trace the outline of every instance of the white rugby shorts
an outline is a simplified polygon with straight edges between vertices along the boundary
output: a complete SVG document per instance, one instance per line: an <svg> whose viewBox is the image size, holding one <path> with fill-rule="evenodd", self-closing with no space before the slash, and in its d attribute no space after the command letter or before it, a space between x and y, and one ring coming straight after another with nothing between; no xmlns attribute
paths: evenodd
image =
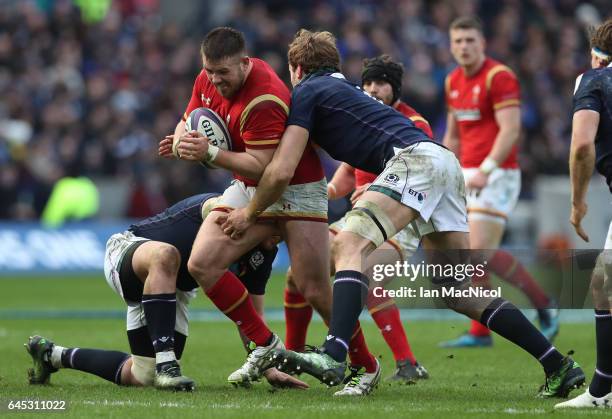
<svg viewBox="0 0 612 419"><path fill-rule="evenodd" d="M429 233L449 231L468 232L465 191L465 184L461 168L454 154L448 150L431 142L419 142L400 151L389 161L383 171L367 190L383 193L411 208L419 212L420 216L410 224L414 230L415 235L419 238Z"/></svg>
<svg viewBox="0 0 612 419"><path fill-rule="evenodd" d="M142 241L149 241L149 239L136 236L131 231L126 231L112 235L107 242L105 251L104 266L105 279L113 291L117 293L128 305L126 318L127 330L135 330L147 325L144 313L143 304L140 302L125 301L124 297L119 275L123 258L130 247L135 244ZM188 307L190 300L194 298L197 294L197 289L187 292L176 289L176 321L175 330L188 337Z"/></svg>
<svg viewBox="0 0 612 419"><path fill-rule="evenodd" d="M521 174L520 169L510 169L496 168L489 174L488 183L479 193L472 191L466 190L467 206L470 221L481 219L495 221L504 224L509 214L516 206L520 192L521 186ZM466 181L478 171L478 168L464 168L463 173Z"/></svg>
<svg viewBox="0 0 612 419"><path fill-rule="evenodd" d="M282 219L327 222L328 199L327 194L327 183L325 177L319 181L302 184L289 185L279 200L267 208L258 218L262 219ZM212 210L227 212L233 209L246 207L253 197L256 191L256 187L245 185L242 181L234 179Z"/></svg>

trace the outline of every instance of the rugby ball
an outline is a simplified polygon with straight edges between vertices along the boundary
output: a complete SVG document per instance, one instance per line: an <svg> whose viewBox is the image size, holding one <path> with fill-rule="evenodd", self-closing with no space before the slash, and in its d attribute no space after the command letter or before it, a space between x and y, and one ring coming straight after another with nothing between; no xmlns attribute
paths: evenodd
<svg viewBox="0 0 612 419"><path fill-rule="evenodd" d="M201 107L192 111L186 121L186 130L189 131L196 130L208 138L209 143L218 147L224 150L231 150L231 139L228 128L222 118L215 112L208 108ZM219 168L211 163L201 162L204 166L215 169Z"/></svg>

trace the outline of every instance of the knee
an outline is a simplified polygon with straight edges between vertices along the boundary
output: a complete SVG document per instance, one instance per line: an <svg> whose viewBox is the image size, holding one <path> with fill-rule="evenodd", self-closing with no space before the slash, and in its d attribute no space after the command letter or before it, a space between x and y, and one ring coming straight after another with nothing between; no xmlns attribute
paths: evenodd
<svg viewBox="0 0 612 419"><path fill-rule="evenodd" d="M158 247L153 253L152 258L152 265L156 268L160 270L173 276L175 276L179 269L181 261L181 257L180 253L177 248L171 245L167 244L163 244Z"/></svg>
<svg viewBox="0 0 612 419"><path fill-rule="evenodd" d="M339 234L336 236L331 244L331 255L334 262L356 256L363 258L367 257L374 249L372 242L364 239L353 234L347 233L349 234Z"/></svg>
<svg viewBox="0 0 612 419"><path fill-rule="evenodd" d="M229 268L229 263L226 267L224 264L224 258L222 254L216 251L225 248L222 246L213 246L204 251L192 252L187 264L187 268L191 276L198 280L206 280L210 277L215 277L210 279L216 279L221 275Z"/></svg>

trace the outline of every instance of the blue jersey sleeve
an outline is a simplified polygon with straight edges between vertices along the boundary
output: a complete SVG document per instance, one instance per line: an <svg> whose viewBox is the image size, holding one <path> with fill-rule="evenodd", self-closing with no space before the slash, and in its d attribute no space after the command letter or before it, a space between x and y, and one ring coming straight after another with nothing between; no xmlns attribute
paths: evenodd
<svg viewBox="0 0 612 419"><path fill-rule="evenodd" d="M312 129L314 121L314 112L316 104L316 91L309 86L302 84L295 87L292 93L290 113L287 121L287 125L295 125L300 126L309 131Z"/></svg>
<svg viewBox="0 0 612 419"><path fill-rule="evenodd" d="M597 75L594 70L591 70L578 77L576 81L576 87L573 99L573 113L583 109L592 110L601 113L602 105L602 100L601 89L599 83L600 78Z"/></svg>

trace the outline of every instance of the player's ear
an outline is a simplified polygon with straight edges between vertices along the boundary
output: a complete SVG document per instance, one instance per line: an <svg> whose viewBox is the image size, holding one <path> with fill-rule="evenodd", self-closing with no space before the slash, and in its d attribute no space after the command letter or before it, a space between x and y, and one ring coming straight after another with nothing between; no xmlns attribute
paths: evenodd
<svg viewBox="0 0 612 419"><path fill-rule="evenodd" d="M300 80L303 78L304 74L303 69L301 65L298 65L296 69L296 75L299 81Z"/></svg>
<svg viewBox="0 0 612 419"><path fill-rule="evenodd" d="M241 57L240 62L241 65L246 67L247 66L249 65L249 61L250 61L249 57L245 55L246 56Z"/></svg>

